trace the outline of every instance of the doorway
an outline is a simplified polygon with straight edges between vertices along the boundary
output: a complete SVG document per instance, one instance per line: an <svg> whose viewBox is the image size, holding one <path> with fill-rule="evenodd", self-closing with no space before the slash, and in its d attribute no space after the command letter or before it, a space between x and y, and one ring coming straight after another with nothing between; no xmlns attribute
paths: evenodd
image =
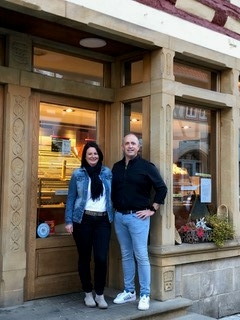
<svg viewBox="0 0 240 320"><path fill-rule="evenodd" d="M26 293L25 300L33 299L79 291L80 283L77 268L77 253L73 239L70 235L65 232L65 224L64 220L65 206L68 190L68 184L73 170L81 165L81 154L84 144L90 140L96 141L104 150L104 142L98 136L105 136L104 130L106 126L102 125L104 117L104 106L96 102L83 101L36 94L30 115L33 133L36 137L31 149L33 161L31 170L30 193L28 206L29 210L29 222L27 226L27 258Z"/></svg>

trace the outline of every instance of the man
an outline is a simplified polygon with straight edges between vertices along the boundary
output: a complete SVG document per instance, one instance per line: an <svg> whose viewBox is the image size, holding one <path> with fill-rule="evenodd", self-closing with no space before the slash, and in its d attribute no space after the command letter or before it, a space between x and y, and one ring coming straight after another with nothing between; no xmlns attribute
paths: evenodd
<svg viewBox="0 0 240 320"><path fill-rule="evenodd" d="M137 263L140 288L140 298L138 306L138 310L145 310L149 309L150 297L150 264L148 254L148 239L150 224L150 218L158 209L161 203L163 205L167 192L167 188L160 174L155 165L148 161L141 158L138 154L140 148L140 144L136 135L130 133L123 138L122 148L124 155L123 159L114 164L112 171L113 175L112 186L112 199L115 210L115 221L114 219L115 230L121 249L124 280L124 291L116 296L113 302L119 304L136 300L135 283L135 258ZM150 203L152 187L155 191L153 204Z"/></svg>

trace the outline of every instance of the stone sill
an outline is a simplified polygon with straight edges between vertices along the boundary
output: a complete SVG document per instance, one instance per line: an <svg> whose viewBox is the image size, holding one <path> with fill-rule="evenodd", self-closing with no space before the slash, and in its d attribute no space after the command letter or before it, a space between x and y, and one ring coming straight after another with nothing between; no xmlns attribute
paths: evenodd
<svg viewBox="0 0 240 320"><path fill-rule="evenodd" d="M182 243L181 245L165 246L149 246L149 254L152 265L162 266L166 267L167 266L178 265L197 262L203 262L205 261L222 259L239 256L240 254L240 238L232 240L228 240L223 247L219 248L212 242L193 244Z"/></svg>

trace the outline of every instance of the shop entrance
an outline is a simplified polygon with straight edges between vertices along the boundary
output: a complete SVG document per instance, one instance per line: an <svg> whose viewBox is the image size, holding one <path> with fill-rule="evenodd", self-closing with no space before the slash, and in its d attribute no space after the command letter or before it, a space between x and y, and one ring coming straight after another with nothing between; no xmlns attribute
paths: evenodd
<svg viewBox="0 0 240 320"><path fill-rule="evenodd" d="M77 271L77 253L72 236L66 233L64 220L65 206L68 190L68 184L73 170L81 165L81 153L86 141L95 141L100 144L98 137L105 134L97 126L103 118L104 108L101 104L81 101L71 101L65 104L66 101L57 99L55 103L41 100L39 96L38 121L35 121L33 131L37 133L36 145L33 146L33 156L37 161L32 166L32 188L29 206L31 210L29 222L29 233L27 254L28 258L26 281L26 300L68 293L80 290L80 283ZM103 131L105 126L101 125Z"/></svg>

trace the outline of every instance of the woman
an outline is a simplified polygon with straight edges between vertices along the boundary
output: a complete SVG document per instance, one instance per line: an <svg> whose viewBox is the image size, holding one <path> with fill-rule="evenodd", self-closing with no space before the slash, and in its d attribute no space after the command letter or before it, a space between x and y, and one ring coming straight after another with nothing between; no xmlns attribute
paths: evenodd
<svg viewBox="0 0 240 320"><path fill-rule="evenodd" d="M113 211L111 201L111 188L112 174L110 169L102 165L103 155L101 150L95 142L88 142L84 147L82 154L82 163L80 168L74 170L69 185L68 195L65 214L65 227L68 233L72 234L76 244L79 256L78 265L78 270L83 291L85 292L84 303L89 307L95 307L97 304L100 309L106 309L108 306L103 294L106 281L107 269L107 261L111 229L111 223L113 220ZM94 285L92 284L90 267L91 261L92 249L94 258ZM96 294L95 300L93 296L93 288Z"/></svg>

